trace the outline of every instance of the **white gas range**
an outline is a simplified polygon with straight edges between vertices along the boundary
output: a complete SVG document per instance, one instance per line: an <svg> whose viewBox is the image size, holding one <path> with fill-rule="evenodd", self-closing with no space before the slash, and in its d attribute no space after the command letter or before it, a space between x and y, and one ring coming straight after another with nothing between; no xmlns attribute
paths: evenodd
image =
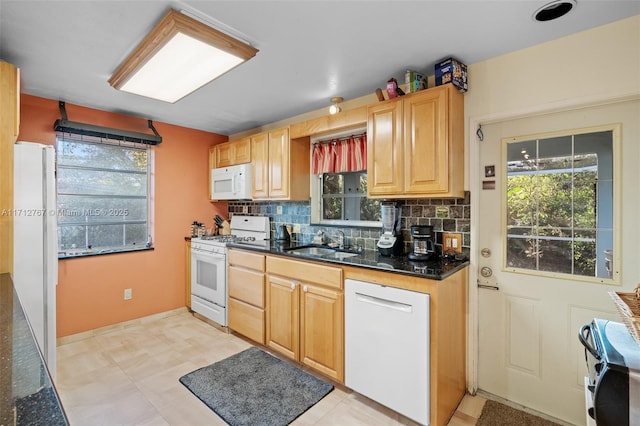
<svg viewBox="0 0 640 426"><path fill-rule="evenodd" d="M231 220L231 235L206 236L199 238L192 238L191 243L191 310L225 327L227 326L227 243L241 243L255 245L266 246L270 237L269 217L245 216L234 215Z"/></svg>

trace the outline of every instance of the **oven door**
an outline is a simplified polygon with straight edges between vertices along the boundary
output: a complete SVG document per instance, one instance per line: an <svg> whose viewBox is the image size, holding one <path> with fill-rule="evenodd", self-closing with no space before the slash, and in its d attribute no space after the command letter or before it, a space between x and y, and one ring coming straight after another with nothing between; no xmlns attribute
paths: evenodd
<svg viewBox="0 0 640 426"><path fill-rule="evenodd" d="M226 305L226 254L213 253L192 249L191 256L191 294L219 306L224 308Z"/></svg>

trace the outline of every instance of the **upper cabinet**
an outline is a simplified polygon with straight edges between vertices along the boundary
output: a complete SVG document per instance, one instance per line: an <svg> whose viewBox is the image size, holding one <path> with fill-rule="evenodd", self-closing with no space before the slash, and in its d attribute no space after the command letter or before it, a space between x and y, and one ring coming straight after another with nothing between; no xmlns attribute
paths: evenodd
<svg viewBox="0 0 640 426"><path fill-rule="evenodd" d="M19 99L20 101L19 69L5 61L0 61L0 205L10 212L13 208L14 150L13 146L18 136L19 130L20 114ZM13 273L13 216L2 214L0 218L0 259L0 273Z"/></svg>
<svg viewBox="0 0 640 426"><path fill-rule="evenodd" d="M296 123L290 125L290 136L292 139L322 133L332 132L364 125L367 120L367 107L363 106L351 110L343 111L338 114L324 116L307 120L302 122Z"/></svg>
<svg viewBox="0 0 640 426"><path fill-rule="evenodd" d="M368 107L367 134L369 143L368 150L368 197L376 198L464 197L464 109L463 96L453 85L447 84L376 104Z"/></svg>
<svg viewBox="0 0 640 426"><path fill-rule="evenodd" d="M214 147L216 152L215 159L214 168L218 168L247 163L251 162L251 143L250 138L244 138L240 140L219 144Z"/></svg>
<svg viewBox="0 0 640 426"><path fill-rule="evenodd" d="M251 137L252 162L253 174L253 199L290 200L308 200L310 195L309 173L310 169L310 142L308 137L290 140L288 127L258 134Z"/></svg>

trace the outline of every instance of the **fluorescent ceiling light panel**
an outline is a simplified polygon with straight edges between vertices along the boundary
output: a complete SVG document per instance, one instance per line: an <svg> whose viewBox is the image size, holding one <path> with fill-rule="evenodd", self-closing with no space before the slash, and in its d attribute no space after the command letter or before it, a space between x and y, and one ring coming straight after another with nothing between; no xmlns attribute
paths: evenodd
<svg viewBox="0 0 640 426"><path fill-rule="evenodd" d="M174 10L170 11L114 73L109 82L116 89L173 103L254 56L258 51L249 45Z"/></svg>

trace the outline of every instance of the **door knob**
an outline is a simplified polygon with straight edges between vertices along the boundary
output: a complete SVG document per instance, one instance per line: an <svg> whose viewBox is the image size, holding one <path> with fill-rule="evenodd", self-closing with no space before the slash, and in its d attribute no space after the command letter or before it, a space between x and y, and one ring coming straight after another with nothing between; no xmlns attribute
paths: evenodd
<svg viewBox="0 0 640 426"><path fill-rule="evenodd" d="M489 267L482 267L480 271L481 276L485 278L491 277L493 273L491 268Z"/></svg>

